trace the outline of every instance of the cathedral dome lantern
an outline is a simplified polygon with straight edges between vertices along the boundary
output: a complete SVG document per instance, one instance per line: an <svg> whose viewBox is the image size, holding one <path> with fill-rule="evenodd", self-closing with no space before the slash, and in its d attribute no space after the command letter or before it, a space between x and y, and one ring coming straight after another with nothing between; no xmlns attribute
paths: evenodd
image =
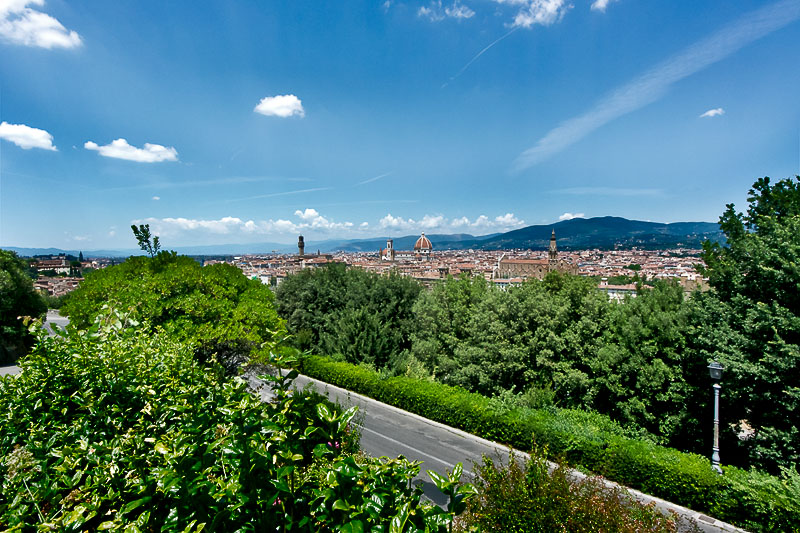
<svg viewBox="0 0 800 533"><path fill-rule="evenodd" d="M429 253L432 251L432 245L430 240L426 237L424 231L416 242L414 246L414 252Z"/></svg>

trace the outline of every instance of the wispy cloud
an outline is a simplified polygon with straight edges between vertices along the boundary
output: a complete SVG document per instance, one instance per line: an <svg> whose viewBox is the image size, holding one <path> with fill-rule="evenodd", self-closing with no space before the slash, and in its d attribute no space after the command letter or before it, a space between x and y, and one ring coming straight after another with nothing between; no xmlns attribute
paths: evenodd
<svg viewBox="0 0 800 533"><path fill-rule="evenodd" d="M269 116L276 116L282 118L286 118L294 116L304 117L305 113L301 100L293 94L286 95L268 96L263 98L254 108L254 112Z"/></svg>
<svg viewBox="0 0 800 533"><path fill-rule="evenodd" d="M387 172L371 178L365 180L358 183L358 185L363 185L374 182L388 176L392 174L392 172Z"/></svg>
<svg viewBox="0 0 800 533"><path fill-rule="evenodd" d="M143 148L138 148L131 145L123 138L119 138L107 145L101 146L92 141L87 141L84 145L85 149L99 152L100 156L137 162L150 163L169 161L178 161L178 155L177 150L173 147L167 147L157 144L145 143Z"/></svg>
<svg viewBox="0 0 800 533"><path fill-rule="evenodd" d="M536 165L573 144L614 119L639 109L661 98L671 85L723 59L752 42L800 18L800 0L783 0L750 13L668 59L606 96L589 112L566 121L550 131L532 147L522 153L513 163L512 170L518 172Z"/></svg>
<svg viewBox="0 0 800 533"><path fill-rule="evenodd" d="M571 220L577 218L585 218L585 214L583 213L575 213L565 212L565 213L559 216L558 219L560 221Z"/></svg>
<svg viewBox="0 0 800 533"><path fill-rule="evenodd" d="M53 136L45 130L35 128L22 124L10 124L4 121L0 125L0 138L11 142L24 149L38 148L53 151L58 151L53 144Z"/></svg>
<svg viewBox="0 0 800 533"><path fill-rule="evenodd" d="M47 14L28 7L29 5L44 6L44 0L1 0L0 5L0 40L14 44L48 49L57 48L72 48L80 46L82 42L81 38L77 32L66 29L61 22Z"/></svg>
<svg viewBox="0 0 800 533"><path fill-rule="evenodd" d="M154 201L159 201L161 199L160 196L153 196L152 199Z"/></svg>
<svg viewBox="0 0 800 533"><path fill-rule="evenodd" d="M241 198L228 200L228 202L244 201L249 200L269 198L292 195L308 193L329 190L333 189L330 187L318 187L316 188L312 188L289 191L278 192L261 195L250 196Z"/></svg>
<svg viewBox="0 0 800 533"><path fill-rule="evenodd" d="M499 4L505 4L520 7L511 24L512 27L530 28L535 25L547 26L559 21L573 5L567 0L493 0Z"/></svg>
<svg viewBox="0 0 800 533"><path fill-rule="evenodd" d="M725 111L722 107L718 108L711 109L699 115L699 118L709 118L722 115L725 114Z"/></svg>
<svg viewBox="0 0 800 533"><path fill-rule="evenodd" d="M549 192L560 194L598 196L623 196L627 197L638 196L660 196L664 194L663 189L655 188L625 188L603 187L572 187L570 188L556 189Z"/></svg>
<svg viewBox="0 0 800 533"><path fill-rule="evenodd" d="M591 5L591 9L596 11L605 12L609 4L614 2L618 0L595 0Z"/></svg>
<svg viewBox="0 0 800 533"><path fill-rule="evenodd" d="M426 18L434 23L448 18L457 19L467 19L472 17L476 14L472 9L460 3L459 0L455 0L450 6L443 6L442 0L434 0L427 6L421 6L417 13L419 17Z"/></svg>

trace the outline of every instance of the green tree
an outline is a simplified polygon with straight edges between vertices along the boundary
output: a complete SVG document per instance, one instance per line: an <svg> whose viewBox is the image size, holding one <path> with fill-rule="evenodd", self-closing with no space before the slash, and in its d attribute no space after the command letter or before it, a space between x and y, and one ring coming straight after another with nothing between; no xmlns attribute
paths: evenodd
<svg viewBox="0 0 800 533"><path fill-rule="evenodd" d="M279 314L286 319L289 332L294 334L297 347L301 349L312 349L327 355L341 355L350 362L369 362L383 369L391 358L411 347L411 334L414 328L412 307L422 288L413 280L394 273L383 275L347 268L342 264L333 264L321 268L304 270L290 276L278 286L276 293Z"/></svg>
<svg viewBox="0 0 800 533"><path fill-rule="evenodd" d="M707 320L698 331L698 350L710 359L717 359L727 368L723 378L723 414L728 424L738 425L743 421L755 431L750 439L734 441L744 449L752 464L773 470L780 466L788 466L800 460L800 265L800 176L772 183L766 177L756 181L749 193L747 213L736 212L734 204L729 204L719 221L727 239L726 245L707 243L704 247L703 257L714 294L704 302Z"/></svg>
<svg viewBox="0 0 800 533"><path fill-rule="evenodd" d="M137 226L131 224L131 228L137 240L138 244L141 249L149 254L151 258L158 254L160 249L159 236L151 236L149 224L145 224Z"/></svg>
<svg viewBox="0 0 800 533"><path fill-rule="evenodd" d="M34 290L32 280L27 274L28 265L13 252L5 250L0 251L0 365L10 364L19 356L24 354L31 345L33 339L29 335L26 327L20 317L25 316L40 318L46 313L47 305L39 294Z"/></svg>
<svg viewBox="0 0 800 533"><path fill-rule="evenodd" d="M250 349L283 336L285 329L274 308L274 297L270 289L257 281L247 279L238 268L227 264L216 264L204 267L189 257L177 255L173 252L163 252L153 257L131 257L121 264L89 273L62 308L62 313L69 316L73 324L80 329L89 327L107 304L127 313L134 319L145 322L153 329L162 328L175 335L181 340L193 342L198 354L209 356L219 350L250 353Z"/></svg>

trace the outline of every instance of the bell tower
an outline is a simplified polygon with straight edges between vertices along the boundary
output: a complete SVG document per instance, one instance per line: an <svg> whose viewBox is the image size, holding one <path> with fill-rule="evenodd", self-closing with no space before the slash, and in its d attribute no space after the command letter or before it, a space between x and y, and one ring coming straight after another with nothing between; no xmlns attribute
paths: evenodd
<svg viewBox="0 0 800 533"><path fill-rule="evenodd" d="M554 228L552 232L549 245L548 258L548 270L553 271L558 269L558 255L556 242L556 238Z"/></svg>
<svg viewBox="0 0 800 533"><path fill-rule="evenodd" d="M301 234L298 239L298 254L300 258L304 258L304 238Z"/></svg>

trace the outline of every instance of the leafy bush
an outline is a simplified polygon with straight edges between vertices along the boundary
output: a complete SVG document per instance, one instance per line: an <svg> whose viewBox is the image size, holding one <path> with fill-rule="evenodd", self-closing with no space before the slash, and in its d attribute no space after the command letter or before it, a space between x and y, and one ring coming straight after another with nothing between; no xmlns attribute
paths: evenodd
<svg viewBox="0 0 800 533"><path fill-rule="evenodd" d="M626 429L606 416L572 409L513 409L498 413L496 403L486 397L442 384L405 377L381 378L378 373L365 368L310 355L302 358L298 367L305 374L482 437L525 450L538 446L549 450L550 457L594 472L633 488L749 528L754 531L800 530L800 477L793 471L787 471L779 478L755 471L746 471L726 466L722 477L714 473L707 458L659 446L652 437L638 429Z"/></svg>
<svg viewBox="0 0 800 533"><path fill-rule="evenodd" d="M421 490L410 483L420 466L404 459L374 460L342 454L354 410L334 412L316 396L289 392L288 385L297 372L267 377L275 383L276 400L262 404L240 379L225 380L222 369L200 365L182 343L157 328L124 328L125 318L109 311L104 322L84 331L71 331L65 339L41 337L33 352L20 362L22 374L0 380L0 530L29 530L40 528L70 531L113 529L131 531L269 531L282 530L317 531L349 527L352 532L392 523L400 531L443 531L455 514L451 511L420 503ZM272 356L272 363L286 362Z"/></svg>
<svg viewBox="0 0 800 533"><path fill-rule="evenodd" d="M80 329L89 327L107 304L121 310L154 329L160 327L182 340L191 341L198 350L213 353L217 347L228 352L235 347L246 348L277 339L283 335L284 327L272 305L274 298L271 290L257 281L248 279L234 265L216 264L204 267L189 257L163 252L153 257L130 257L122 264L92 272L70 296L60 312L69 316L73 325Z"/></svg>
<svg viewBox="0 0 800 533"><path fill-rule="evenodd" d="M459 531L478 526L484 531L536 533L549 533L554 531L573 532L600 532L611 531L625 533L648 531L656 532L697 531L696 527L679 527L680 520L664 516L651 505L647 506L634 501L628 494L619 489L608 488L597 477L576 481L564 466L557 466L551 473L545 455L534 454L526 465L511 455L508 464L504 466L485 456L482 463L475 465L476 485L479 497L470 502L467 513L459 519Z"/></svg>

